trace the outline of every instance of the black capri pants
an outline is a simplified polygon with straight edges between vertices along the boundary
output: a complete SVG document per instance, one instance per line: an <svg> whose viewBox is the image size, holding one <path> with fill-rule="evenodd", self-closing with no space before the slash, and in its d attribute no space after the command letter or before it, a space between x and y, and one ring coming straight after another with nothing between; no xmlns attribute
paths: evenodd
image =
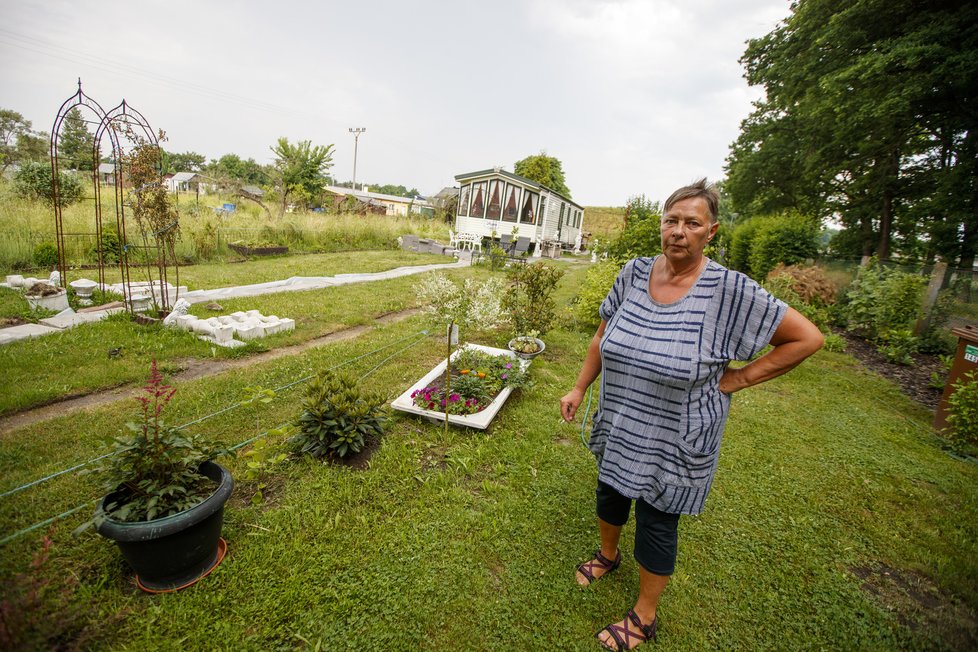
<svg viewBox="0 0 978 652"><path fill-rule="evenodd" d="M674 514L661 511L639 498L635 503L636 532L634 550L634 558L647 571L657 575L669 576L674 573L677 554L679 514ZM597 514L600 519L612 525L623 526L628 519L632 501L607 484L599 481L596 492Z"/></svg>

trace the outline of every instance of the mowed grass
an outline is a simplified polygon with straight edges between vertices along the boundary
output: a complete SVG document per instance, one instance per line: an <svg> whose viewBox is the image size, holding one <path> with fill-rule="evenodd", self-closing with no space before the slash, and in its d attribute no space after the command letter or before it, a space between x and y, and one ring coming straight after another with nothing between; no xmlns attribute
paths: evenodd
<svg viewBox="0 0 978 652"><path fill-rule="evenodd" d="M181 266L177 268L177 273L168 270L168 282L185 286L191 291L262 283L284 280L296 276L312 277L317 276L332 276L348 273L372 273L385 271L401 267L453 263L453 257L399 250L383 251L359 251L323 254L296 255L255 258L233 262L222 262ZM106 283L116 283L121 281L121 274L118 267L106 268ZM95 278L95 270L75 270L69 276ZM131 268L131 281L144 280L142 268Z"/></svg>
<svg viewBox="0 0 978 652"><path fill-rule="evenodd" d="M265 314L296 319L296 330L254 341L239 349L226 349L203 342L192 334L158 326L142 326L121 315L102 322L84 325L35 339L18 341L0 347L0 361L5 389L0 395L0 415L46 403L68 396L138 382L144 378L151 359L156 358L163 370L175 371L192 358L212 358L223 359L248 356L267 349L297 344L348 327L365 324L382 315L412 307L417 303L411 287L418 277L407 276L389 281L361 283L310 291L283 293L221 301L222 311L210 311L202 304L195 304L190 312L202 318L255 308ZM396 257L385 265L379 255L352 256L338 254L336 263L322 263L320 269L333 272L377 271L397 267L399 263L452 262L441 256ZM270 261L273 272L251 271L253 277L274 277L284 272L286 264L298 270L306 256ZM209 281L221 285L222 267L208 266Z"/></svg>
<svg viewBox="0 0 978 652"><path fill-rule="evenodd" d="M546 335L547 352L532 363L535 387L515 394L486 432L442 428L411 417L395 416L367 469L359 471L304 459L290 461L274 480L264 505L248 506L253 487L239 485L225 516L229 558L199 585L174 595L141 595L114 546L92 534L69 536L82 516L69 517L52 532L51 561L36 575L67 586L67 608L49 590L32 617L50 629L65 621L67 639L84 635L95 648L407 650L594 650L593 631L623 616L638 592L630 523L625 530L622 569L586 591L575 585L573 568L590 554L597 542L593 512L594 462L580 441L580 424L564 425L557 416L557 401L573 383L591 335L566 324ZM658 649L973 649L978 598L978 466L944 455L929 426L929 414L847 356L822 351L791 374L735 396L714 487L704 515L682 519L678 569L661 603ZM349 366L369 385L394 397L439 360L444 340L416 335L429 324L417 316L346 341L209 379L178 383L170 420L183 423L240 401L247 386L277 387L393 343ZM104 437L120 432L125 416L116 405L52 420L0 437L1 491L102 453ZM5 533L99 496L94 477L69 475L0 501ZM231 444L254 436L256 413L239 407L193 427ZM6 544L0 562L4 581L26 569L42 531ZM283 392L259 414L261 429L284 423L298 414L299 386ZM560 286L560 300L566 304L581 281L584 268L572 268ZM507 334L472 331L464 338L500 346ZM242 461L224 462L240 476Z"/></svg>

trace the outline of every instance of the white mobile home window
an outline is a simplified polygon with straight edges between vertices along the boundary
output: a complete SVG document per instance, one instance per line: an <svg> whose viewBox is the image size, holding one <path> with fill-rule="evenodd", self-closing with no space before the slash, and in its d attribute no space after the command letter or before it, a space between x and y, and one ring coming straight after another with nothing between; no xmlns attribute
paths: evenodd
<svg viewBox="0 0 978 652"><path fill-rule="evenodd" d="M502 220L508 222L517 222L519 211L520 191L521 187L507 182L504 196L505 200L503 205Z"/></svg>
<svg viewBox="0 0 978 652"><path fill-rule="evenodd" d="M525 189L524 193L523 204L520 214L520 222L526 224L535 225L536 223L537 212L534 210L538 200L538 194Z"/></svg>
<svg viewBox="0 0 978 652"><path fill-rule="evenodd" d="M471 204L468 215L471 217L476 217L480 218L484 217L485 207L485 182L481 182L473 184L473 195Z"/></svg>
<svg viewBox="0 0 978 652"><path fill-rule="evenodd" d="M457 214L461 216L466 216L468 213L468 207L471 189L471 185L466 185L461 188L458 207Z"/></svg>
<svg viewBox="0 0 978 652"><path fill-rule="evenodd" d="M489 184L487 209L486 218L489 219L499 220L501 218L502 206L502 183L497 180L491 180Z"/></svg>

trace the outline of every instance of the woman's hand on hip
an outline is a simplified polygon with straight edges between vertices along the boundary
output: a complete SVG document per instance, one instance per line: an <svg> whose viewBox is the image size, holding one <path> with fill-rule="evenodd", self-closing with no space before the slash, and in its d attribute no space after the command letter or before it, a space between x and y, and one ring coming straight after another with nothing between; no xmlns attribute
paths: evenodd
<svg viewBox="0 0 978 652"><path fill-rule="evenodd" d="M584 392L576 387L560 399L560 412L563 419L567 422L572 422L575 416L577 410L583 399Z"/></svg>
<svg viewBox="0 0 978 652"><path fill-rule="evenodd" d="M746 387L746 385L743 380L742 368L728 368L724 372L720 379L718 387L719 391L725 394L730 395L737 391Z"/></svg>

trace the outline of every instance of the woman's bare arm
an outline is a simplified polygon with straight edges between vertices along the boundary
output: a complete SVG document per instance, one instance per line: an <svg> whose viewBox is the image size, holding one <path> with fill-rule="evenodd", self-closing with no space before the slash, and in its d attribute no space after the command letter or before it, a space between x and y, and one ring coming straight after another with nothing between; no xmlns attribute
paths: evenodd
<svg viewBox="0 0 978 652"><path fill-rule="evenodd" d="M606 328L607 322L602 320L589 346L583 365L573 389L560 399L561 416L568 422L572 421L587 389L601 372L600 343Z"/></svg>
<svg viewBox="0 0 978 652"><path fill-rule="evenodd" d="M764 355L743 367L737 368L728 368L720 379L719 388L723 393L731 394L742 389L770 380L787 372L820 349L824 342L823 336L815 325L790 306L770 342L774 348Z"/></svg>

